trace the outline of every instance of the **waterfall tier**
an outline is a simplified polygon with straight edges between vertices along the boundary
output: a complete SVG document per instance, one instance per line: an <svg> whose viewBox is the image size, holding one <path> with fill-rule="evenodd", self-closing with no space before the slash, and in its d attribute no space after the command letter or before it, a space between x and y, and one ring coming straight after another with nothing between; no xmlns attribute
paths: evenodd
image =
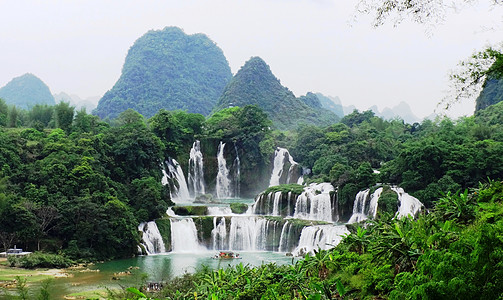
<svg viewBox="0 0 503 300"><path fill-rule="evenodd" d="M190 151L189 165L188 180L190 190L194 198L200 195L205 194L205 187L203 167L203 155L201 151L200 145L200 141L196 140L193 145Z"/></svg>
<svg viewBox="0 0 503 300"><path fill-rule="evenodd" d="M138 230L142 232L142 244L147 252L146 254L152 254L165 252L166 250L162 237L154 220L149 222L144 222L138 225Z"/></svg>
<svg viewBox="0 0 503 300"><path fill-rule="evenodd" d="M216 179L216 195L218 199L229 198L231 197L231 181L229 177L229 171L227 167L226 162L224 155L225 143L220 142L218 149L217 157L218 167L218 171Z"/></svg>
<svg viewBox="0 0 503 300"><path fill-rule="evenodd" d="M196 227L192 218L174 219L170 219L171 225L171 240L173 252L187 252L189 253L205 251L207 249L199 243L198 238L197 231Z"/></svg>
<svg viewBox="0 0 503 300"><path fill-rule="evenodd" d="M170 188L170 194L171 198L174 202L191 200L186 180L183 171L178 162L174 159L168 158L165 163L168 169L162 168L163 176L161 183L164 185L168 184Z"/></svg>
<svg viewBox="0 0 503 300"><path fill-rule="evenodd" d="M338 221L339 217L337 213L335 189L330 183L322 183L318 184L314 183L306 186L301 194L277 192L265 194L265 193L258 195L252 209L254 214L290 217L307 220L325 221L329 222Z"/></svg>
<svg viewBox="0 0 503 300"><path fill-rule="evenodd" d="M369 189L360 192L356 195L353 207L353 214L347 223L353 223L360 222L369 218L376 218L378 210L379 200L384 189L380 187L371 194ZM398 209L395 214L395 217L400 218L410 215L414 217L421 211L423 204L416 198L406 193L402 188L394 187L390 187L389 189L397 194L397 201Z"/></svg>
<svg viewBox="0 0 503 300"><path fill-rule="evenodd" d="M300 172L298 164L294 161L292 156L289 153L287 149L282 148L278 147L275 151L275 154L273 164L273 169L271 175L269 186L275 186L280 184L291 183L297 183L299 180Z"/></svg>
<svg viewBox="0 0 503 300"><path fill-rule="evenodd" d="M332 225L319 225L317 226L308 226L303 229L300 237L299 244L293 252L294 255L299 256L307 253L311 253L315 250L321 249L325 250L334 247L341 242L344 236L349 233L345 225L340 225L336 226Z"/></svg>

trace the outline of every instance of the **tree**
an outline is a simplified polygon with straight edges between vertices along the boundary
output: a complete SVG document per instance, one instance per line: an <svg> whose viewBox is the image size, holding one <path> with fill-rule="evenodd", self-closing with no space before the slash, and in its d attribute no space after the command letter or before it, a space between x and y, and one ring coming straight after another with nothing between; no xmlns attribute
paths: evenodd
<svg viewBox="0 0 503 300"><path fill-rule="evenodd" d="M54 110L55 122L56 127L59 128L63 129L64 131L68 133L70 131L73 120L75 107L71 106L70 105L69 103L61 101L60 103L54 106Z"/></svg>
<svg viewBox="0 0 503 300"><path fill-rule="evenodd" d="M9 112L8 107L6 103L3 99L0 98L0 126L6 126L7 124L8 110Z"/></svg>
<svg viewBox="0 0 503 300"><path fill-rule="evenodd" d="M416 23L430 25L435 25L444 22L448 10L455 10L467 3L470 4L478 2L470 0L459 0L450 2L442 0L438 1L433 1L427 0L423 1L401 0L359 0L356 6L356 10L358 14L374 15L373 26L378 27L386 23L391 18L396 26L406 19L409 19ZM503 4L502 0L489 0L489 2L495 5L499 5Z"/></svg>
<svg viewBox="0 0 503 300"><path fill-rule="evenodd" d="M16 106L12 106L9 111L7 119L7 127L14 128L18 127L17 126L18 120L18 112L16 108Z"/></svg>

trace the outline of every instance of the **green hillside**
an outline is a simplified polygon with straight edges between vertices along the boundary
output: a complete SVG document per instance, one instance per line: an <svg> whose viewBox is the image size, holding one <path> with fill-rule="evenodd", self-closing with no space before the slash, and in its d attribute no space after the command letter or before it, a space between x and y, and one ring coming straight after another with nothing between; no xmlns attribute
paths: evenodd
<svg viewBox="0 0 503 300"><path fill-rule="evenodd" d="M121 112L130 108L134 109L146 117L151 117L162 108L169 110L181 109L193 113L209 114L226 85L232 76L229 65L220 48L204 34L187 35L181 29L174 27L167 27L162 30L150 31L138 39L129 50L123 67L121 76L112 89L107 92L100 100L94 113L102 118L115 118Z"/></svg>
<svg viewBox="0 0 503 300"><path fill-rule="evenodd" d="M0 98L4 99L8 105L15 105L19 108L30 108L37 104L45 104L54 105L55 101L47 85L41 80L33 74L28 73L13 79L5 86L0 89Z"/></svg>
<svg viewBox="0 0 503 300"><path fill-rule="evenodd" d="M225 108L235 106L243 107L247 105L256 105L263 109L278 129L291 129L295 128L300 124L328 125L338 121L338 117L322 107L317 97L313 94L298 98L287 88L281 85L280 81L274 76L269 67L260 57L252 57L237 73L225 89L223 94L220 98L214 111L218 111Z"/></svg>

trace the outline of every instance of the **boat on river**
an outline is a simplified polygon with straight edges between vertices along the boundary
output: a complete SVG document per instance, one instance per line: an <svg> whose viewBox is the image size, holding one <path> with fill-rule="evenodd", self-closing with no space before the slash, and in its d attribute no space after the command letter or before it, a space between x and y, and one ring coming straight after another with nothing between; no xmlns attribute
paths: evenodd
<svg viewBox="0 0 503 300"><path fill-rule="evenodd" d="M216 259L241 259L242 257L238 256L240 255L231 251L220 251L220 252L211 258Z"/></svg>

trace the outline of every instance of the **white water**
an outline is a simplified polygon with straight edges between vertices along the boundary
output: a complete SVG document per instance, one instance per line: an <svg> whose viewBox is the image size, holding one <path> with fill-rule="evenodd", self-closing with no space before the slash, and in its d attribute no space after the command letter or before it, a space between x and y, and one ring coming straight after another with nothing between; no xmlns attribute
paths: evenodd
<svg viewBox="0 0 503 300"><path fill-rule="evenodd" d="M370 195L370 189L367 189L358 193L355 198L352 215L348 222L350 224L360 222L369 218L370 217L375 218L377 214L378 200L384 188L378 188L374 193ZM368 202L368 208L366 206Z"/></svg>
<svg viewBox="0 0 503 300"><path fill-rule="evenodd" d="M372 195L370 201L368 212L368 216L371 216L372 218L376 218L377 214L378 206L378 200L382 194L383 188L381 187L382 188L378 188Z"/></svg>
<svg viewBox="0 0 503 300"><path fill-rule="evenodd" d="M276 234L280 234L277 224L277 222L261 218L251 217L232 217L231 220L229 235L229 242L228 249L233 250L258 251L266 251L268 247L267 241L273 239Z"/></svg>
<svg viewBox="0 0 503 300"><path fill-rule="evenodd" d="M397 193L399 202L400 202L398 210L396 216L397 218L401 218L410 215L414 217L421 211L423 204L416 198L412 196L407 193L401 188L395 187L390 188Z"/></svg>
<svg viewBox="0 0 503 300"><path fill-rule="evenodd" d="M313 253L314 250L322 249L325 250L333 247L340 243L343 239L344 235L349 233L345 225L320 225L316 226L311 226L305 227L302 231L300 238L299 243L293 254L297 256L301 255L305 253Z"/></svg>
<svg viewBox="0 0 503 300"><path fill-rule="evenodd" d="M274 161L273 165L273 169L271 175L269 186L275 186L280 184L280 179L282 175L283 171L285 156L285 155L288 151L286 149L278 147L275 151Z"/></svg>
<svg viewBox="0 0 503 300"><path fill-rule="evenodd" d="M211 232L212 236L213 248L215 250L225 250L227 245L227 235L226 222L224 217L219 218L214 216L213 221L213 229Z"/></svg>
<svg viewBox="0 0 503 300"><path fill-rule="evenodd" d="M208 209L208 215L213 216L228 216L233 215L232 210L231 211L230 207L224 207L214 206L212 207L210 206L206 209Z"/></svg>
<svg viewBox="0 0 503 300"><path fill-rule="evenodd" d="M278 216L279 214L279 206L282 195L282 192L276 192L274 195L273 204L273 208L272 215L274 216Z"/></svg>
<svg viewBox="0 0 503 300"><path fill-rule="evenodd" d="M218 149L217 157L218 167L218 171L216 179L216 195L218 199L229 198L231 197L231 182L229 178L229 171L227 167L226 162L224 155L224 149L226 144L221 142L220 143Z"/></svg>
<svg viewBox="0 0 503 300"><path fill-rule="evenodd" d="M239 198L240 196L240 160L237 148L235 144L234 143L235 154L236 152L236 157L233 164L234 172L234 188L233 193L234 191L234 197Z"/></svg>
<svg viewBox="0 0 503 300"><path fill-rule="evenodd" d="M330 192L336 191L330 183L321 183L319 184L313 183L306 187L305 186L303 193L297 197L295 208L294 218L313 220L326 221L330 222L333 220L332 213L332 208Z"/></svg>
<svg viewBox="0 0 503 300"><path fill-rule="evenodd" d="M163 172L162 184L164 185L168 184L168 178L174 179L178 185L177 187L175 184L173 192L170 188L171 199L175 202L182 201L186 201L191 199L185 177L182 169L179 163L174 159L169 158L166 162L168 169L167 173L163 168L162 172Z"/></svg>
<svg viewBox="0 0 503 300"><path fill-rule="evenodd" d="M145 248L148 254L160 253L165 252L165 246L161 235L154 220L149 222L144 222L139 224L138 230L143 232L142 239L143 243L142 244Z"/></svg>
<svg viewBox="0 0 503 300"><path fill-rule="evenodd" d="M169 207L166 212L166 214L170 217L177 217L176 213L173 211L172 207Z"/></svg>
<svg viewBox="0 0 503 300"><path fill-rule="evenodd" d="M177 220L172 218L170 219L171 227L171 234L172 252L184 252L193 253L207 250L204 246L200 245L197 236L197 230L194 223L192 218L185 218Z"/></svg>
<svg viewBox="0 0 503 300"><path fill-rule="evenodd" d="M275 153L273 165L273 169L271 175L269 186L274 186L278 185L282 183L296 183L300 180L294 176L298 168L298 164L294 161L292 156L289 154L288 150L283 148L277 147ZM290 165L287 176L286 182L280 182L281 177L282 177L286 162L290 162Z"/></svg>
<svg viewBox="0 0 503 300"><path fill-rule="evenodd" d="M287 221L284 225L281 232L278 252L288 252L291 247L290 236L293 224L292 223Z"/></svg>
<svg viewBox="0 0 503 300"><path fill-rule="evenodd" d="M203 157L202 153L200 149L200 141L196 140L193 145L190 151L189 166L188 179L189 187L194 198L199 195L205 194L205 187L203 167Z"/></svg>

